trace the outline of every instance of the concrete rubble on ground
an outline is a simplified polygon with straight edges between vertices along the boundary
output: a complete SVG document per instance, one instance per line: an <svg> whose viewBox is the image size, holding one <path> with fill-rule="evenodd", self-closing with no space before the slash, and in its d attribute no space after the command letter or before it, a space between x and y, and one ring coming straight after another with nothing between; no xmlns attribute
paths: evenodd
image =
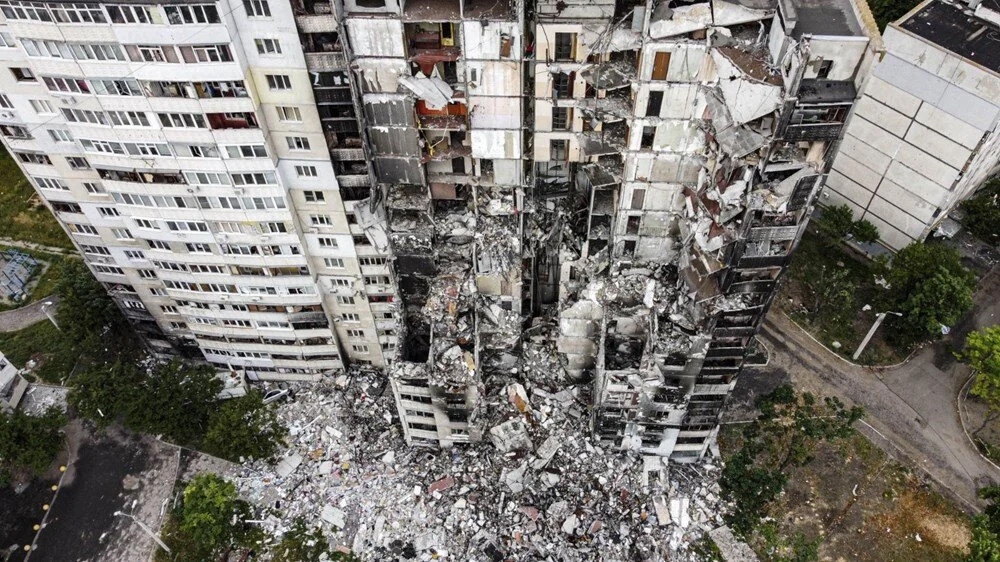
<svg viewBox="0 0 1000 562"><path fill-rule="evenodd" d="M406 446L400 430L386 379L375 374L355 372L330 383L301 387L278 411L289 429L288 446L276 463L255 462L236 467L231 473L242 495L262 510L259 518L265 530L280 536L299 518L322 529L332 545L365 560L665 560L697 560L689 547L719 525L728 507L720 498L717 480L721 467L710 458L698 464L666 464L666 459L620 452L600 446L591 435L587 422L590 385L572 385L553 375L553 344L538 340L527 344L528 352L519 377L489 383L490 440L465 447L437 451Z"/></svg>

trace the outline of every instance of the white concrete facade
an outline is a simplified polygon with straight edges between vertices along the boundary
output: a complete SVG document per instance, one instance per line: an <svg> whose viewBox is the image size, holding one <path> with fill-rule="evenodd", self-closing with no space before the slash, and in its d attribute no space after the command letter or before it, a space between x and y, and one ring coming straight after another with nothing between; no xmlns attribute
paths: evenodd
<svg viewBox="0 0 1000 562"><path fill-rule="evenodd" d="M884 34L885 56L877 63L850 120L838 155L832 166L822 204L850 206L856 219L866 219L878 227L883 244L894 251L927 237L949 213L996 171L1000 156L1000 68L989 68L907 29L906 23L932 4L933 0L923 3L898 22L890 24ZM999 26L984 19L968 24L970 32L1000 34Z"/></svg>
<svg viewBox="0 0 1000 562"><path fill-rule="evenodd" d="M396 293L388 268L387 248L378 251L352 211L356 201L345 202L312 89L314 78L306 64L316 59L300 44L298 20L290 3L253 0L175 4L80 4L4 2L0 7L0 64L0 125L4 143L87 261L89 267L155 347L168 352L170 344L200 350L204 359L221 369L244 371L251 380L312 380L342 370L349 361L383 368L395 347L395 309L390 305ZM342 178L367 185L367 174ZM86 16L69 17L64 10L84 11Z"/></svg>

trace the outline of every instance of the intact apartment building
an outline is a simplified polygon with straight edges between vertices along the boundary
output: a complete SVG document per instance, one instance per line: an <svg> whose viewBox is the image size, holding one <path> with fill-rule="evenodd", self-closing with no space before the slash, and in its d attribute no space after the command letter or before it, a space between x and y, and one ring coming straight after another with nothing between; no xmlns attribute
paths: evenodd
<svg viewBox="0 0 1000 562"><path fill-rule="evenodd" d="M884 33L885 55L875 66L846 132L844 140L829 176L823 204L850 206L856 218L866 219L878 226L883 244L896 251L911 243L923 240L954 208L999 169L1000 157L1000 6L996 1L972 2L973 8L958 2L927 0L898 21L889 25Z"/></svg>
<svg viewBox="0 0 1000 562"><path fill-rule="evenodd" d="M880 43L867 7L852 0L724 0L675 5L622 1L351 0L310 3L251 0L240 2L153 4L1 2L1 136L103 284L156 347L194 352L221 369L263 380L315 380L358 364L385 370L408 443L444 447L481 440L490 423L490 392L520 366L522 331L556 325L554 349L573 379L593 382L592 429L610 446L689 461L703 455L718 428L718 415L798 241Z"/></svg>

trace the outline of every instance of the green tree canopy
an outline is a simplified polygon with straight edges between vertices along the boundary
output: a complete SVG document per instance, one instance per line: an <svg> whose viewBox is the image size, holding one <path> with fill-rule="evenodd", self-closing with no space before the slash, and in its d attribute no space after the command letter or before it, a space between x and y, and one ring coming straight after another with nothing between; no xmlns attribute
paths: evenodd
<svg viewBox="0 0 1000 562"><path fill-rule="evenodd" d="M178 360L174 360L160 367L150 376L143 376L141 386L135 390L137 398L125 412L125 424L134 429L155 434L161 434L172 440L186 444L197 443L208 427L209 418L216 409L223 383L216 375L214 369L208 366L193 366Z"/></svg>
<svg viewBox="0 0 1000 562"><path fill-rule="evenodd" d="M162 531L161 537L170 549L170 553L158 549L156 556L157 561L198 562L223 559L224 555L235 548L247 549L260 546L264 535L247 520L253 519L250 505L239 499L234 484L215 474L201 474L194 477L185 487L180 504L171 514Z"/></svg>
<svg viewBox="0 0 1000 562"><path fill-rule="evenodd" d="M975 373L975 379L970 392L986 400L992 409L1000 409L1000 324L978 331L971 332L967 337L963 351L957 355L959 359L968 364Z"/></svg>
<svg viewBox="0 0 1000 562"><path fill-rule="evenodd" d="M119 360L110 365L93 364L86 370L74 378L68 397L69 403L79 415L93 421L102 428L123 418L125 414L139 402L138 391L143 385L145 375L136 368L133 364Z"/></svg>
<svg viewBox="0 0 1000 562"><path fill-rule="evenodd" d="M900 342L908 343L923 340L940 334L940 325L953 326L972 305L972 296L976 283L975 276L961 264L960 256L956 250L941 245L916 242L904 248L894 258L885 277L890 287L880 297L880 306L884 309L902 313L903 317L892 317L889 321L891 328L888 332L888 337Z"/></svg>
<svg viewBox="0 0 1000 562"><path fill-rule="evenodd" d="M60 408L50 407L42 416L32 416L18 409L8 413L0 411L0 481L5 481L15 474L41 475L45 472L63 445L62 429L68 420Z"/></svg>
<svg viewBox="0 0 1000 562"><path fill-rule="evenodd" d="M735 531L746 536L756 528L768 505L779 496L787 482L789 468L809 463L819 442L844 438L851 434L853 424L863 416L863 410L857 407L846 408L840 400L828 397L821 400L809 393L796 393L790 385L782 385L769 394L760 398L756 404L761 415L744 429L741 449L727 462L720 479L720 486L725 497L735 503L735 509L725 518Z"/></svg>
<svg viewBox="0 0 1000 562"><path fill-rule="evenodd" d="M989 486L979 490L979 496L989 501L989 504L983 513L973 518L972 523L972 535L969 545L970 552L966 560L970 562L1000 562L1000 506L998 502L1000 498L1000 486Z"/></svg>
<svg viewBox="0 0 1000 562"><path fill-rule="evenodd" d="M826 245L831 246L836 246L849 236L860 243L872 243L878 240L880 231L870 222L863 219L855 221L850 207L845 205L822 208L822 212L816 220L816 230Z"/></svg>
<svg viewBox="0 0 1000 562"><path fill-rule="evenodd" d="M961 206L966 215L964 222L966 226L971 232L984 241L995 245L1000 244L1000 179L994 179L989 182L973 197L963 202Z"/></svg>
<svg viewBox="0 0 1000 562"><path fill-rule="evenodd" d="M132 346L134 340L125 320L105 289L92 275L84 263L78 260L69 260L64 266L64 272L57 286L57 292L60 296L57 314L60 327L67 332L82 350L102 349L112 343L107 349L112 354L117 354Z"/></svg>
<svg viewBox="0 0 1000 562"><path fill-rule="evenodd" d="M283 441L285 429L278 420L275 407L264 404L260 392L252 391L244 396L225 401L211 417L205 436L202 449L211 454L237 462L240 458L269 459L273 458Z"/></svg>

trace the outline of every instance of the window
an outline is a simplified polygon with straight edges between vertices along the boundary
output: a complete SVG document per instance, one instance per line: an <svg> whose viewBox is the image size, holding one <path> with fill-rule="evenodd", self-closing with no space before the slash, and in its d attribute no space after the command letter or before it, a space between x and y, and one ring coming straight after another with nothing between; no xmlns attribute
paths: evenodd
<svg viewBox="0 0 1000 562"><path fill-rule="evenodd" d="M100 183L96 182L84 182L83 186L88 193L95 194L101 194L105 193L103 187Z"/></svg>
<svg viewBox="0 0 1000 562"><path fill-rule="evenodd" d="M25 163L52 165L51 160L48 155L42 153L28 152L15 152L19 160Z"/></svg>
<svg viewBox="0 0 1000 562"><path fill-rule="evenodd" d="M656 128L655 126L643 126L642 133L640 141L640 148L645 149L651 149L653 145L653 140L655 136Z"/></svg>
<svg viewBox="0 0 1000 562"><path fill-rule="evenodd" d="M73 138L71 134L68 130L62 129L50 129L48 131L52 139L56 142L72 142Z"/></svg>
<svg viewBox="0 0 1000 562"><path fill-rule="evenodd" d="M337 296L336 299L337 303L343 305L351 305L355 304L354 298L350 296Z"/></svg>
<svg viewBox="0 0 1000 562"><path fill-rule="evenodd" d="M292 122L302 122L301 113L299 107L291 106L276 106L277 113L281 121Z"/></svg>
<svg viewBox="0 0 1000 562"><path fill-rule="evenodd" d="M137 272L140 277L146 279L156 279L157 275L154 270L148 269L138 269Z"/></svg>
<svg viewBox="0 0 1000 562"><path fill-rule="evenodd" d="M145 254L140 250L125 250L124 252L125 256L131 260L140 261L145 260Z"/></svg>
<svg viewBox="0 0 1000 562"><path fill-rule="evenodd" d="M290 150L310 150L310 143L308 137L294 136L285 137Z"/></svg>
<svg viewBox="0 0 1000 562"><path fill-rule="evenodd" d="M22 67L11 67L10 70L14 77L18 82L32 82L37 80L34 75L30 69Z"/></svg>
<svg viewBox="0 0 1000 562"><path fill-rule="evenodd" d="M186 243L185 246L189 253L212 253L209 245L201 243Z"/></svg>
<svg viewBox="0 0 1000 562"><path fill-rule="evenodd" d="M387 258L381 257L359 257L359 261L360 265L365 266L384 266L387 262Z"/></svg>
<svg viewBox="0 0 1000 562"><path fill-rule="evenodd" d="M346 330L346 332L349 337L358 338L363 338L364 336L364 332L363 330L355 329L350 329Z"/></svg>
<svg viewBox="0 0 1000 562"><path fill-rule="evenodd" d="M229 158L248 158L267 157L267 152L264 145L237 145L224 147Z"/></svg>
<svg viewBox="0 0 1000 562"><path fill-rule="evenodd" d="M568 157L568 141L563 139L564 140L550 140L550 160L562 161L566 161Z"/></svg>
<svg viewBox="0 0 1000 562"><path fill-rule="evenodd" d="M151 219L136 218L135 221L138 227L141 228L156 230L159 230L159 228Z"/></svg>
<svg viewBox="0 0 1000 562"><path fill-rule="evenodd" d="M77 157L67 157L66 159L71 169L78 170L83 170L90 169L89 162L85 158L81 157Z"/></svg>
<svg viewBox="0 0 1000 562"><path fill-rule="evenodd" d="M134 56L134 60L141 62L168 62L168 58L162 46L157 46L139 45L136 50L138 56ZM167 49L173 49L173 47L168 46ZM176 53L172 58L176 59ZM175 59L169 62L177 62ZM129 47L130 51L133 47Z"/></svg>
<svg viewBox="0 0 1000 562"><path fill-rule="evenodd" d="M60 77L42 77L42 80L48 90L52 92L77 93L89 93L90 90L86 80Z"/></svg>
<svg viewBox="0 0 1000 562"><path fill-rule="evenodd" d="M343 321L348 322L360 322L360 316L355 313L341 313L341 317Z"/></svg>
<svg viewBox="0 0 1000 562"><path fill-rule="evenodd" d="M200 23L219 23L220 19L217 9L214 4L200 4L194 5L165 6L163 9L167 17L168 23L172 25L178 25Z"/></svg>
<svg viewBox="0 0 1000 562"><path fill-rule="evenodd" d="M223 173L205 172L185 172L184 176L188 184L207 185L230 185L230 179L228 175Z"/></svg>
<svg viewBox="0 0 1000 562"><path fill-rule="evenodd" d="M282 53L279 40L275 39L259 38L254 41L259 54L265 55L278 54Z"/></svg>
<svg viewBox="0 0 1000 562"><path fill-rule="evenodd" d="M268 2L267 0L244 0L243 3L245 12L248 17L270 17L271 15Z"/></svg>
<svg viewBox="0 0 1000 562"><path fill-rule="evenodd" d="M574 53L575 34L571 33L556 33L555 36L554 59L558 61L573 61Z"/></svg>
<svg viewBox="0 0 1000 562"><path fill-rule="evenodd" d="M5 94L0 93L0 108L8 109L12 109L13 105L8 96Z"/></svg>
<svg viewBox="0 0 1000 562"><path fill-rule="evenodd" d="M99 95L120 96L140 96L144 95L136 80L129 78L123 79L90 79L90 84L95 94Z"/></svg>
<svg viewBox="0 0 1000 562"><path fill-rule="evenodd" d="M246 173L238 173L232 174L232 183L237 186L250 185L272 185L276 184L276 175L272 172L250 172Z"/></svg>
<svg viewBox="0 0 1000 562"><path fill-rule="evenodd" d="M120 268L112 266L102 265L97 264L93 266L95 270L99 273L107 274L124 275L124 271ZM126 304L136 302L134 301L126 301ZM135 306L128 306L128 308L140 308Z"/></svg>
<svg viewBox="0 0 1000 562"><path fill-rule="evenodd" d="M553 75L553 94L555 98L572 98L573 73L557 73Z"/></svg>
<svg viewBox="0 0 1000 562"><path fill-rule="evenodd" d="M318 243L321 248L338 248L339 245L336 239L331 237L318 237Z"/></svg>
<svg viewBox="0 0 1000 562"><path fill-rule="evenodd" d="M147 240L149 247L154 250L170 251L171 249L169 243L161 240Z"/></svg>
<svg viewBox="0 0 1000 562"><path fill-rule="evenodd" d="M817 79L827 79L832 69L833 61L831 60L822 60L819 67L817 75Z"/></svg>
<svg viewBox="0 0 1000 562"><path fill-rule="evenodd" d="M128 229L122 228L113 228L112 232L116 239L121 240L133 240L134 238L132 234Z"/></svg>
<svg viewBox="0 0 1000 562"><path fill-rule="evenodd" d="M632 193L630 209L635 210L640 210L643 208L645 195L645 189L633 189Z"/></svg>
<svg viewBox="0 0 1000 562"><path fill-rule="evenodd" d="M112 207L97 207L98 211L101 216L106 217L120 217L120 212L116 208Z"/></svg>
<svg viewBox="0 0 1000 562"><path fill-rule="evenodd" d="M317 177L318 173L315 166L295 165L295 170L298 177Z"/></svg>
<svg viewBox="0 0 1000 562"><path fill-rule="evenodd" d="M359 353L368 353L369 351L369 347L365 344L352 344L352 350Z"/></svg>
<svg viewBox="0 0 1000 562"><path fill-rule="evenodd" d="M163 127L168 128L205 128L206 124L203 116L199 114L187 113L158 113L157 115Z"/></svg>
<svg viewBox="0 0 1000 562"><path fill-rule="evenodd" d="M85 253L107 256L111 255L110 251L106 248L101 246L85 245L81 245L81 247ZM128 252L125 253L128 255Z"/></svg>
<svg viewBox="0 0 1000 562"><path fill-rule="evenodd" d="M12 48L16 46L13 36L7 32L0 32L0 47Z"/></svg>
<svg viewBox="0 0 1000 562"><path fill-rule="evenodd" d="M130 111L116 111L110 110L106 112L108 119L113 125L118 126L145 127L150 127L151 125L146 112Z"/></svg>
<svg viewBox="0 0 1000 562"><path fill-rule="evenodd" d="M181 55L186 63L228 62L233 60L229 47L224 44L215 44L217 45L180 46Z"/></svg>
<svg viewBox="0 0 1000 562"><path fill-rule="evenodd" d="M312 225L317 226L328 226L332 225L332 221L330 215L310 215L310 221Z"/></svg>
<svg viewBox="0 0 1000 562"><path fill-rule="evenodd" d="M291 89L290 77L288 75L278 74L267 74L266 79L270 90L286 90Z"/></svg>
<svg viewBox="0 0 1000 562"><path fill-rule="evenodd" d="M312 191L308 190L303 192L304 198L306 202L314 203L317 202L325 202L325 197L323 191Z"/></svg>
<svg viewBox="0 0 1000 562"><path fill-rule="evenodd" d="M28 100L35 112L40 115L47 115L56 113L53 108L50 102L46 100L34 99Z"/></svg>
<svg viewBox="0 0 1000 562"><path fill-rule="evenodd" d="M169 230L174 231L208 232L208 227L205 222L195 221L166 221L166 224Z"/></svg>
<svg viewBox="0 0 1000 562"><path fill-rule="evenodd" d="M648 117L659 117L663 100L664 92L660 91L650 91L645 115Z"/></svg>
<svg viewBox="0 0 1000 562"><path fill-rule="evenodd" d="M367 275L363 277L365 282L367 284L379 285L378 284L384 285L388 285L390 282L390 278L385 275Z"/></svg>
<svg viewBox="0 0 1000 562"><path fill-rule="evenodd" d="M129 5L107 5L105 7L111 22L120 24L127 23L140 23L144 24L153 23L163 23L159 21L158 12L154 12L152 6Z"/></svg>
<svg viewBox="0 0 1000 562"><path fill-rule="evenodd" d="M326 267L331 268L344 268L344 263L343 259L339 258L324 258L324 263Z"/></svg>
<svg viewBox="0 0 1000 562"><path fill-rule="evenodd" d="M552 112L552 130L565 130L569 129L571 117L570 109L565 107L553 107Z"/></svg>
<svg viewBox="0 0 1000 562"><path fill-rule="evenodd" d="M68 187L59 178L35 177L33 179L37 186L43 189L68 190Z"/></svg>
<svg viewBox="0 0 1000 562"><path fill-rule="evenodd" d="M65 4L56 3L48 6L54 20L61 23L107 23L104 13L98 4L69 3Z"/></svg>

